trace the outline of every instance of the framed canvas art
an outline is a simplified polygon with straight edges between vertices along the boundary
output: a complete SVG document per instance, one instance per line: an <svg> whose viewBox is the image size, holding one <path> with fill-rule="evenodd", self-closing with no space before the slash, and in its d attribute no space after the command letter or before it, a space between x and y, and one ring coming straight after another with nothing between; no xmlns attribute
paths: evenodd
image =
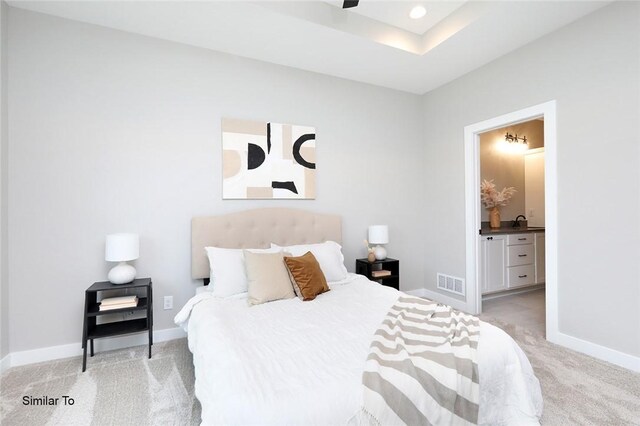
<svg viewBox="0 0 640 426"><path fill-rule="evenodd" d="M224 118L222 118L223 199L315 199L316 147L315 128L307 126Z"/></svg>

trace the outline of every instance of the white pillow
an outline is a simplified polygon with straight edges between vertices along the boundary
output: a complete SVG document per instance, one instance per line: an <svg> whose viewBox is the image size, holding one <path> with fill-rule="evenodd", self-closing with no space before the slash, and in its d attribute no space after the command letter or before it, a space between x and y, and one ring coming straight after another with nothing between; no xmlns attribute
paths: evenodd
<svg viewBox="0 0 640 426"><path fill-rule="evenodd" d="M243 249L230 249L214 247L204 247L210 263L210 285L213 295L217 297L226 297L241 293L248 292L248 281L243 253ZM280 249L269 248L267 249L250 249L249 251L256 253L278 253Z"/></svg>
<svg viewBox="0 0 640 426"><path fill-rule="evenodd" d="M279 249L291 253L293 257L301 256L310 251L316 258L324 275L328 282L344 280L347 276L347 270L344 264L344 257L341 250L341 246L337 243L333 241L328 241L324 243L297 245L282 247L272 243L271 246L272 249Z"/></svg>

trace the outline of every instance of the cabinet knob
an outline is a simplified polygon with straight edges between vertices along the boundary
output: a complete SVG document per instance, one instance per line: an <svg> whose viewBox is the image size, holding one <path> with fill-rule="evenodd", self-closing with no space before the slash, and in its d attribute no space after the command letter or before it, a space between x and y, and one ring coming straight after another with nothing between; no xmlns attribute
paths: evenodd
<svg viewBox="0 0 640 426"><path fill-rule="evenodd" d="M528 255L524 254L519 254L518 257L525 257Z"/></svg>
<svg viewBox="0 0 640 426"><path fill-rule="evenodd" d="M521 275L517 276L520 278L524 278L527 277L526 273L525 275Z"/></svg>
<svg viewBox="0 0 640 426"><path fill-rule="evenodd" d="M488 237L487 240L493 240L493 237Z"/></svg>
<svg viewBox="0 0 640 426"><path fill-rule="evenodd" d="M527 240L526 236L525 238L518 238L519 241L526 241Z"/></svg>

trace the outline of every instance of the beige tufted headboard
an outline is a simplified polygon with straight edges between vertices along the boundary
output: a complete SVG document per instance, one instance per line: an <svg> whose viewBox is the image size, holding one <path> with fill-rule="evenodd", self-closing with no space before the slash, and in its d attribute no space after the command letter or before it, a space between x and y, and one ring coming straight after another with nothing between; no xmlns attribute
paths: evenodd
<svg viewBox="0 0 640 426"><path fill-rule="evenodd" d="M296 209L280 208L262 208L217 216L203 217L193 217L192 222L192 279L204 279L209 277L210 273L209 262L203 247L211 246L227 248L267 248L272 243L283 245L303 244L323 242L329 240L341 243L341 217L337 215L321 214Z"/></svg>

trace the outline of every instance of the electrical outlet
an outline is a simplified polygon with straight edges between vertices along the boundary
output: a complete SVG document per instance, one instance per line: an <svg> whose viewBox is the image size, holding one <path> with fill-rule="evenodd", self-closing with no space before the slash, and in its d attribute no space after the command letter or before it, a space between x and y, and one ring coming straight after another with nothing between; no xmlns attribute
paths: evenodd
<svg viewBox="0 0 640 426"><path fill-rule="evenodd" d="M164 310L169 310L173 309L173 296L164 296Z"/></svg>
<svg viewBox="0 0 640 426"><path fill-rule="evenodd" d="M126 320L132 320L136 318L136 311L127 311L122 313L122 320L128 321Z"/></svg>
<svg viewBox="0 0 640 426"><path fill-rule="evenodd" d="M535 216L535 211L534 209L530 209L529 212L529 216L530 218Z"/></svg>

